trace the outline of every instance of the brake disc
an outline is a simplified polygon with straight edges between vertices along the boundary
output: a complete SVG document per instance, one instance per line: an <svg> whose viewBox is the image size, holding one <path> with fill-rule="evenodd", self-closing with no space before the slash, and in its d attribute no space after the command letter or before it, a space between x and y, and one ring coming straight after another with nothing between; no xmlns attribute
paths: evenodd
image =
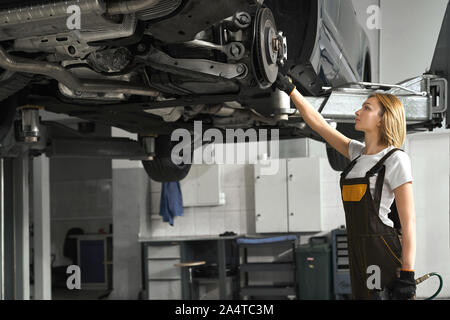
<svg viewBox="0 0 450 320"><path fill-rule="evenodd" d="M277 60L278 56L278 51L274 45L274 41L276 41L277 31L275 21L272 12L269 8L262 8L256 13L255 24L255 34L254 53L253 55L255 71L259 86L264 89L269 87L277 78L278 70Z"/></svg>

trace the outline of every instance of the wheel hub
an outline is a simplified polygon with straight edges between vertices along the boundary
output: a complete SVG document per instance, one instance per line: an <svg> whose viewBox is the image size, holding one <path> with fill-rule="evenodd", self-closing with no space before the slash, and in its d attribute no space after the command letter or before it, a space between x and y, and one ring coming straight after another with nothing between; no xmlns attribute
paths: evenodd
<svg viewBox="0 0 450 320"><path fill-rule="evenodd" d="M256 13L255 24L255 35L254 52L253 56L254 62L255 72L258 84L262 88L268 88L276 79L278 72L278 67L277 63L279 47L279 41L277 37L277 30L273 14L269 8L262 8Z"/></svg>

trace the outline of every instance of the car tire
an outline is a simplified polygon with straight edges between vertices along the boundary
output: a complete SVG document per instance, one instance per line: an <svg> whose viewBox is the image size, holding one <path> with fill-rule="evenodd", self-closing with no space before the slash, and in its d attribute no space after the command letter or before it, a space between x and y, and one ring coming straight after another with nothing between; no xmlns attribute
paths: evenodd
<svg viewBox="0 0 450 320"><path fill-rule="evenodd" d="M4 138L5 138L12 126L15 117L16 107L15 99L16 98L12 97L2 102L2 106L0 109L0 143L1 145Z"/></svg>
<svg viewBox="0 0 450 320"><path fill-rule="evenodd" d="M33 75L19 73L15 73L7 79L0 81L0 101L2 105L0 108L0 145L2 144L3 140L11 129L15 116L17 106L19 105L19 99L23 96L18 92L25 88L31 79Z"/></svg>
<svg viewBox="0 0 450 320"><path fill-rule="evenodd" d="M32 74L20 73L15 73L11 75L11 76L4 80L0 81L0 101L4 100L26 87L31 80L33 76ZM5 71L0 68L0 73Z"/></svg>
<svg viewBox="0 0 450 320"><path fill-rule="evenodd" d="M164 135L162 136L158 136L155 140L155 151L156 153L153 160L143 160L142 163L147 175L153 180L159 182L166 182L179 181L185 178L189 172L192 165L187 163L175 164L171 158L171 152L175 142L171 141L169 136Z"/></svg>
<svg viewBox="0 0 450 320"><path fill-rule="evenodd" d="M151 179L158 182L164 182L179 181L185 178L189 172L191 165L187 164L178 165L174 164L170 158L162 158L156 157L152 160L148 160L142 161L144 168Z"/></svg>
<svg viewBox="0 0 450 320"><path fill-rule="evenodd" d="M350 161L335 149L327 144L326 145L326 149L328 160L329 163L333 170L341 172L342 171L349 165Z"/></svg>

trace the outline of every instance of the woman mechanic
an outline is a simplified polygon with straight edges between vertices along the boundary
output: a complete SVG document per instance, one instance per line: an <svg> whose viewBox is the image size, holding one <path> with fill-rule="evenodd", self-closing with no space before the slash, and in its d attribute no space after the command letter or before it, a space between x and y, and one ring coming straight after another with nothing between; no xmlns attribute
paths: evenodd
<svg viewBox="0 0 450 320"><path fill-rule="evenodd" d="M355 130L364 132L365 143L350 139L329 125L322 116L299 92L287 76L280 73L274 85L289 95L305 122L330 145L352 162L341 174L340 186L346 221L350 272L353 299L415 299L416 286L414 276L414 268L416 245L416 228L410 159L406 153L400 149L404 142L406 133L406 121L403 105L397 97L391 94L375 93L369 96L360 109L356 111ZM395 198L402 235L394 226L393 221L388 218L389 209ZM370 278L377 266L381 276L380 285L374 286Z"/></svg>

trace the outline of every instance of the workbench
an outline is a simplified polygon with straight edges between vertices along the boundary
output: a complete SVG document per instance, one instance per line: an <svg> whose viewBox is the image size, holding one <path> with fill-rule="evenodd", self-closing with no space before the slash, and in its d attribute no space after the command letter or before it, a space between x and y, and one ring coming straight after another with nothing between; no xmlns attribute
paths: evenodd
<svg viewBox="0 0 450 320"><path fill-rule="evenodd" d="M188 262L204 262L203 265L192 267L195 281L202 283L216 282L219 286L219 300L237 299L239 284L239 252L235 239L244 235L236 235L232 236L195 236L173 237L158 237L140 238L142 253L143 285L148 299L199 299L193 292L189 280L189 268L178 265ZM231 292L227 292L227 281L231 281Z"/></svg>

